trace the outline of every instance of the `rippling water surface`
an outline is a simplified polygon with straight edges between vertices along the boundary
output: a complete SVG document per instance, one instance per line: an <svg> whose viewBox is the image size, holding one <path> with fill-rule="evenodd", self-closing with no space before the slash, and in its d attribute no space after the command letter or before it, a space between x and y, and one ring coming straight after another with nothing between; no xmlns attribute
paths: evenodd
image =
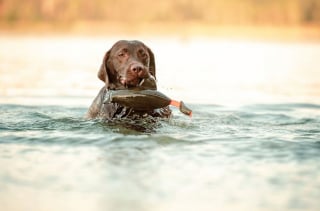
<svg viewBox="0 0 320 211"><path fill-rule="evenodd" d="M182 115L175 108L173 119L143 119L135 121L127 120L108 122L100 120L85 120L83 116L102 84L96 77L103 55L116 39L96 37L89 38L69 37L0 37L0 210L13 211L74 210L81 211L128 210L132 211L195 210L304 210L320 210L320 77L319 67L320 45L316 43L273 43L218 40L188 40L162 39L146 40L156 55L158 80L160 90L177 100L183 99L193 111L193 118Z"/></svg>
<svg viewBox="0 0 320 211"><path fill-rule="evenodd" d="M26 106L5 104L1 106L0 123L0 177L1 181L0 202L2 210L163 210L298 210L319 210L320 192L320 105L312 104L268 104L244 106L233 108L214 105L190 105L194 110L194 117L190 119L174 110L175 116L169 120L158 120L151 124L143 121L135 122L126 121L110 123L105 123L100 120L89 121L82 118L87 108L79 107L49 106ZM132 124L142 126L138 128L131 128Z"/></svg>

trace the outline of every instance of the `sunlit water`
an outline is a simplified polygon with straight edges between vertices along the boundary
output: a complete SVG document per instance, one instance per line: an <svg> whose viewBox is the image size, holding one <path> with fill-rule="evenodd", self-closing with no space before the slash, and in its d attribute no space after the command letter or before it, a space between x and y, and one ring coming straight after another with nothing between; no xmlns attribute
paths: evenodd
<svg viewBox="0 0 320 211"><path fill-rule="evenodd" d="M245 106L233 109L214 105L190 105L194 110L194 117L190 119L175 112L174 118L146 125L141 122L135 123L148 129L142 133L131 128L132 121L115 124L84 120L83 115L87 108L80 107L1 105L0 124L0 176L1 180L0 203L4 210L201 210L318 210L320 206L320 105L308 104L274 104Z"/></svg>
<svg viewBox="0 0 320 211"><path fill-rule="evenodd" d="M98 210L160 210L320 210L320 104L318 92L319 70L314 59L319 56L319 45L299 44L260 43L208 40L208 46L218 48L221 52L205 53L203 41L187 41L167 40L172 47L169 55L163 52L165 40L154 40L156 55L160 55L158 66L160 89L165 93L184 100L193 111L193 117L189 118L173 108L174 116L170 119L146 119L133 122L129 120L106 122L99 120L85 120L83 117L94 96L102 85L95 77L103 53L114 40L98 38L14 38L1 38L0 59L0 103L0 210ZM246 76L239 74L227 79L237 66ZM256 59L250 64L239 60L249 55ZM273 63L263 62L266 54ZM196 66L199 70L195 77L193 71ZM211 59L212 55L219 57L218 61ZM276 69L269 72L260 68ZM234 63L226 61L229 55ZM292 57L301 59L291 62ZM218 74L217 69L226 71ZM219 75L221 81L213 77ZM175 51L181 54L174 57ZM284 80L288 76L291 80Z"/></svg>

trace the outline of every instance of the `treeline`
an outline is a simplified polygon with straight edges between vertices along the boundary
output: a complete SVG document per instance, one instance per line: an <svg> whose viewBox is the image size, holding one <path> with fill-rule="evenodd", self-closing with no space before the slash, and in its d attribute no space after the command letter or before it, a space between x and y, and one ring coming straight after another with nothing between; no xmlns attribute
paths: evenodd
<svg viewBox="0 0 320 211"><path fill-rule="evenodd" d="M0 0L0 21L9 23L22 21L29 22L57 22L61 21L65 22L86 21L121 21L129 23L133 22L137 23L152 22L178 22L191 21L216 24L273 24L277 25L306 24L320 24L320 0L161 0L157 1L151 0L22 0Z"/></svg>

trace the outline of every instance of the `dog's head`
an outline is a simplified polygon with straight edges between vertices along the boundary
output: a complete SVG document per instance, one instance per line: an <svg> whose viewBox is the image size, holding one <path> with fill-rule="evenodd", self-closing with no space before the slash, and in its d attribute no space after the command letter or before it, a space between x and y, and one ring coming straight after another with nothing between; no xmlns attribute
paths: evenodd
<svg viewBox="0 0 320 211"><path fill-rule="evenodd" d="M147 84L148 88L152 89L156 89L156 85L155 80L156 76L156 72L154 56L153 52L146 45L139 41L132 41L120 40L114 44L110 50L105 53L102 64L98 73L98 78L105 82L107 88L114 89L120 89L136 87L142 84ZM153 83L143 83L143 81L148 79L152 79Z"/></svg>

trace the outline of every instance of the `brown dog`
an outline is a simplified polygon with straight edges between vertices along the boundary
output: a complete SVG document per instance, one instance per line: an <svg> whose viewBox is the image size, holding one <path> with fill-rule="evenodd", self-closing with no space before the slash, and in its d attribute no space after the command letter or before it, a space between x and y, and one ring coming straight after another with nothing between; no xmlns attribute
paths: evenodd
<svg viewBox="0 0 320 211"><path fill-rule="evenodd" d="M131 108L125 107L115 103L103 103L107 92L110 90L128 89L140 86L147 89L157 89L156 82L156 72L154 54L146 45L139 41L132 41L120 40L114 44L110 50L106 52L98 74L99 79L103 81L105 85L100 91L99 93L92 103L86 115L87 118L96 118L96 117L108 119L128 117L128 116L135 117L144 117L148 116L159 117L169 117L171 114L169 107L141 112L142 111L136 111Z"/></svg>

